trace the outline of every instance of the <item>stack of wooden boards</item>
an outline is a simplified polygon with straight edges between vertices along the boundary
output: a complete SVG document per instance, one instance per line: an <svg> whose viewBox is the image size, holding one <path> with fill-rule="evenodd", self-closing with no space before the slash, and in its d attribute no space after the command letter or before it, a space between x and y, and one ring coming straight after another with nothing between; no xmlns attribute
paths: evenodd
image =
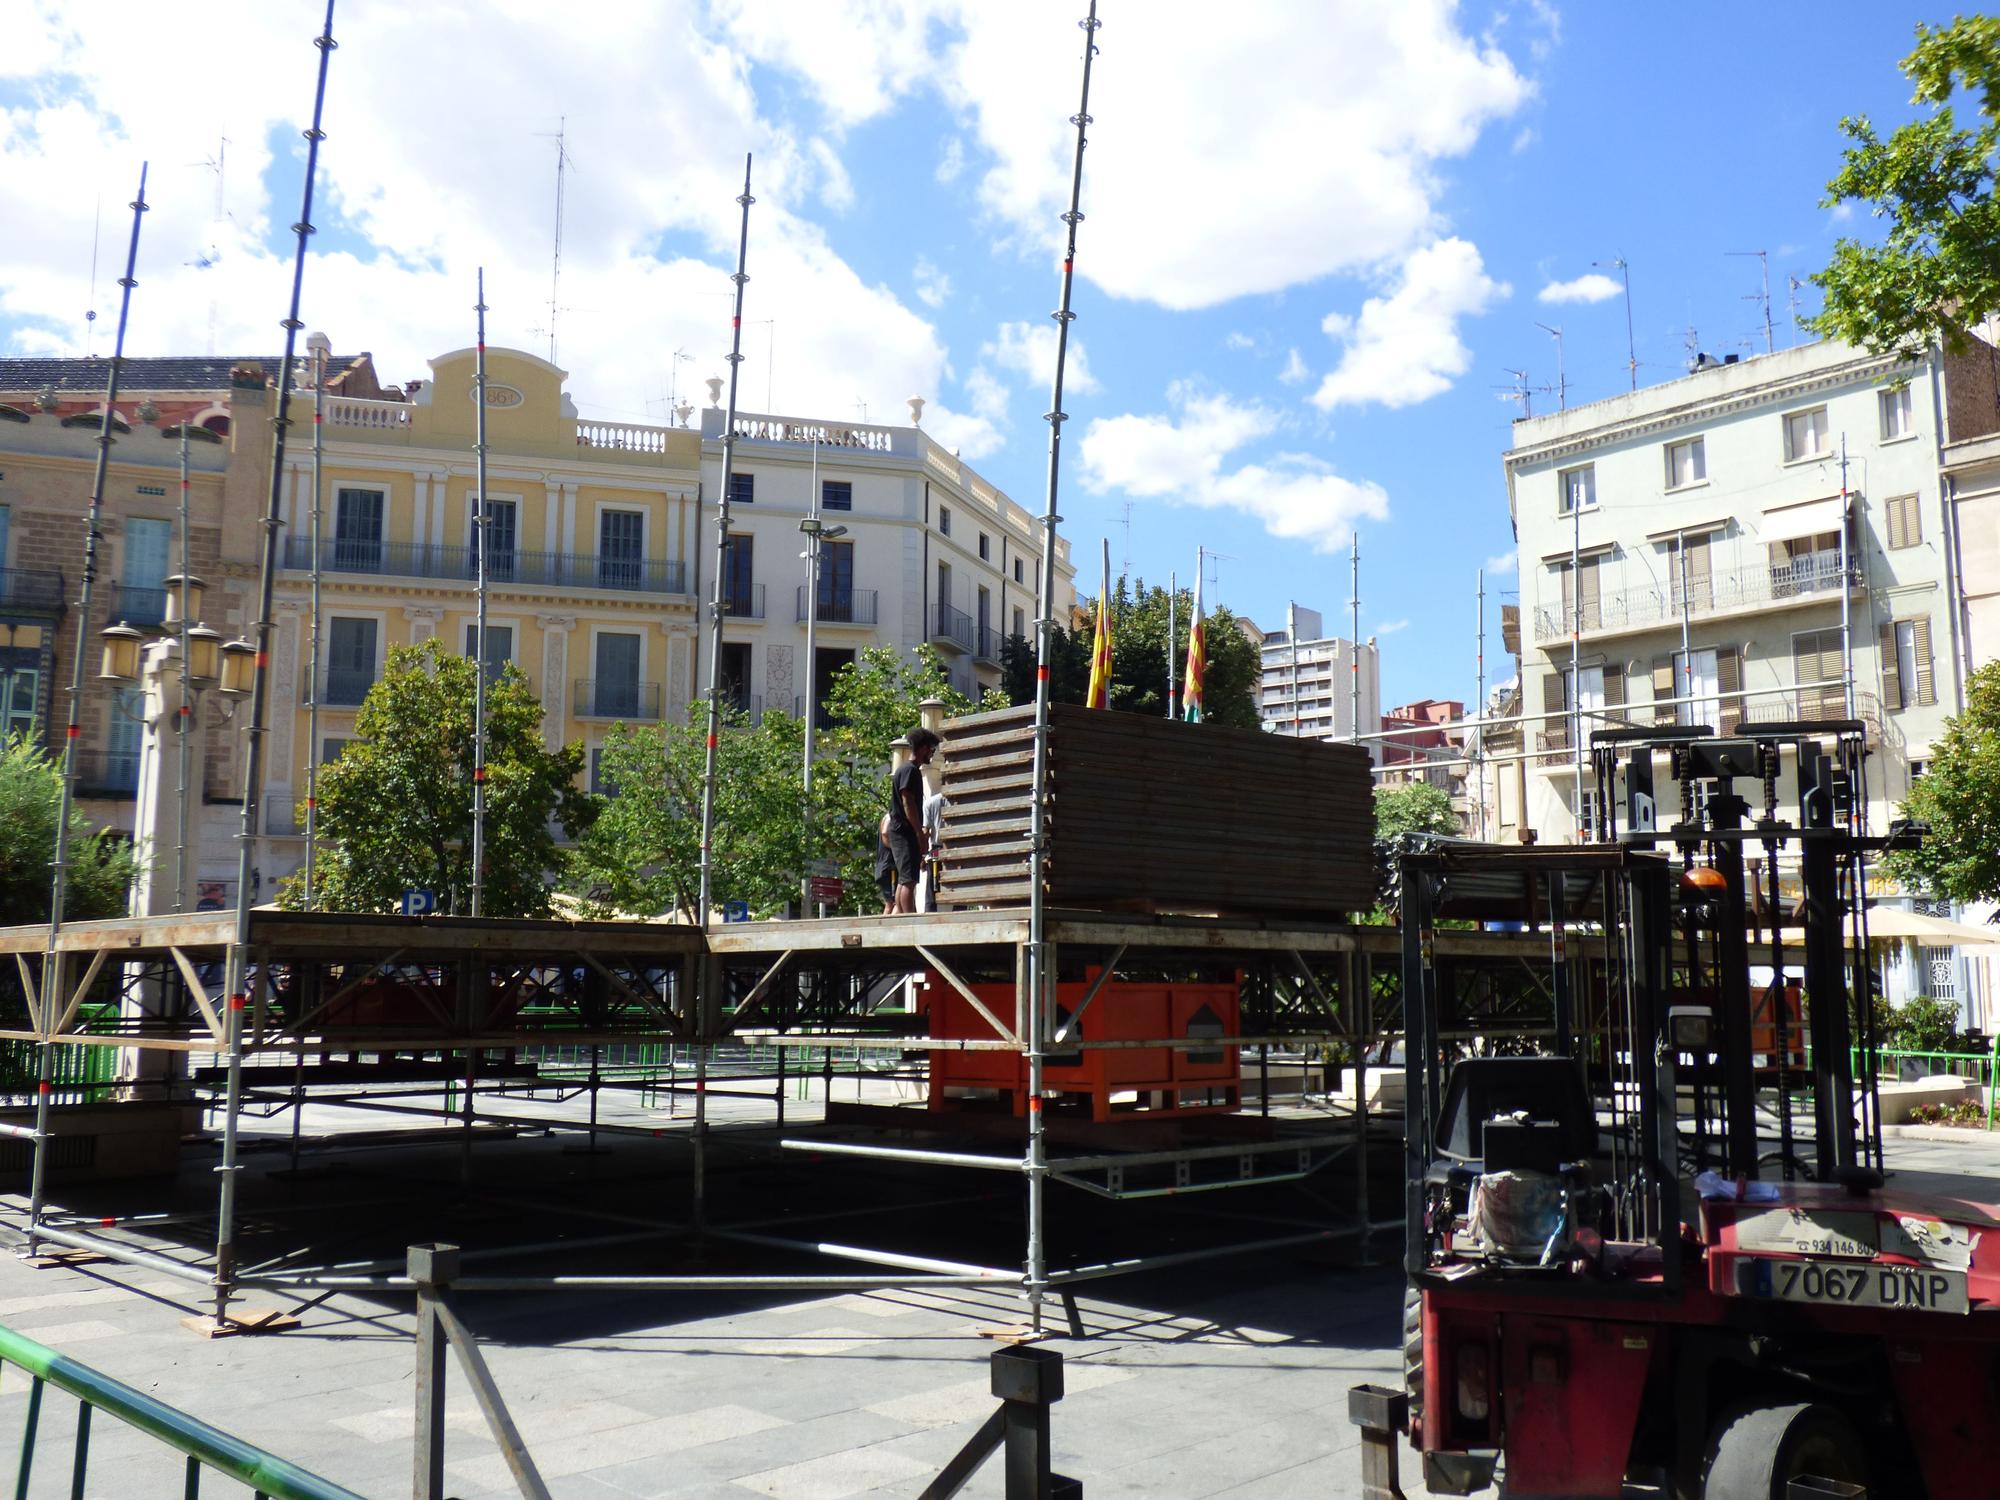
<svg viewBox="0 0 2000 1500"><path fill-rule="evenodd" d="M1368 752L1360 747L1052 704L1045 899L1060 908L1257 915L1276 913L1332 919L1374 906L1372 777ZM949 721L940 752L944 797L941 908L1008 907L1028 905L1034 710L1024 706Z"/></svg>

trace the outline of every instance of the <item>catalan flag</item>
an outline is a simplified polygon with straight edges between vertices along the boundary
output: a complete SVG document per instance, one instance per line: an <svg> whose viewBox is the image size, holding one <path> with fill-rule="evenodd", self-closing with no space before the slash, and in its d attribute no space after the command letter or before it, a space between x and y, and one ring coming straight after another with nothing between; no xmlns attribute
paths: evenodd
<svg viewBox="0 0 2000 1500"><path fill-rule="evenodd" d="M1112 628L1109 607L1109 573L1108 542L1107 538L1103 544L1102 583L1097 603L1097 612L1087 706L1107 710L1113 663Z"/></svg>
<svg viewBox="0 0 2000 1500"><path fill-rule="evenodd" d="M1206 670L1205 625L1201 602L1201 570L1198 564L1196 585L1194 593L1192 619L1183 692L1183 718L1189 722L1199 722L1203 716L1203 688Z"/></svg>

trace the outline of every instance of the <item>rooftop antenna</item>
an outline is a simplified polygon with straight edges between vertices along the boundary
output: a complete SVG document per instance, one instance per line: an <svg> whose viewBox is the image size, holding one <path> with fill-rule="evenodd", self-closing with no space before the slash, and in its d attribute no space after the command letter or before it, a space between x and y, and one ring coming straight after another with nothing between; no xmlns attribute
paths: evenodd
<svg viewBox="0 0 2000 1500"><path fill-rule="evenodd" d="M566 116L559 116L559 129L553 136L557 143L557 162L554 221L551 292L548 321L549 359L552 364L557 362L557 326L559 307L559 289L561 270L566 171L570 160L566 147ZM542 138L550 138L548 133L541 133Z"/></svg>
<svg viewBox="0 0 2000 1500"><path fill-rule="evenodd" d="M1503 372L1513 377L1513 385L1494 388L1501 400L1510 400L1519 402L1523 419L1532 417L1532 394L1537 393L1549 394L1553 388L1545 385L1537 386L1528 384L1528 371L1503 367Z"/></svg>
<svg viewBox="0 0 2000 1500"><path fill-rule="evenodd" d="M1555 341L1558 359L1558 377L1555 389L1558 399L1559 410L1566 410L1566 381L1564 357L1564 335L1560 326L1553 326L1536 323L1537 327L1550 334Z"/></svg>
<svg viewBox="0 0 2000 1500"><path fill-rule="evenodd" d="M1746 252L1725 252L1729 257L1746 258L1754 257L1759 260L1762 274L1762 289L1760 293L1746 294L1743 299L1761 303L1764 333L1767 354L1774 352L1774 343L1768 259L1768 253L1765 249Z"/></svg>
<svg viewBox="0 0 2000 1500"><path fill-rule="evenodd" d="M677 348L673 353L670 364L669 409L677 411L679 405L678 388L678 370L681 363L693 361L694 356L682 348ZM680 422L685 426L685 417Z"/></svg>
<svg viewBox="0 0 2000 1500"><path fill-rule="evenodd" d="M1684 335L1685 365L1689 371L1693 371L1699 362L1701 353L1698 332L1695 324L1690 320Z"/></svg>
<svg viewBox="0 0 2000 1500"><path fill-rule="evenodd" d="M197 165L211 170L216 176L215 200L211 223L211 234L208 249L186 264L199 271L205 271L214 267L221 258L214 232L226 217L225 181L227 137L219 137L217 153ZM207 354L215 355L219 305L218 289L212 286L208 312Z"/></svg>
<svg viewBox="0 0 2000 1500"><path fill-rule="evenodd" d="M94 325L97 315L95 307L101 218L101 192L94 202L93 232L89 300L89 305L85 314L86 328L86 343L85 358L91 358Z"/></svg>
<svg viewBox="0 0 2000 1500"><path fill-rule="evenodd" d="M1608 261L1592 263L1594 267L1619 270L1623 285L1628 337L1628 372L1631 390L1636 391L1636 372L1637 366L1633 330L1633 322L1628 263L1621 252Z"/></svg>
<svg viewBox="0 0 2000 1500"><path fill-rule="evenodd" d="M1219 597L1220 589L1219 562L1239 560L1236 555L1224 554L1212 548L1199 549L1198 556L1206 565L1208 582L1214 585L1215 595Z"/></svg>
<svg viewBox="0 0 2000 1500"><path fill-rule="evenodd" d="M1129 576L1131 572L1130 546L1133 503L1128 499L1122 505L1123 515L1122 524L1124 531L1124 545L1122 563L1123 574Z"/></svg>
<svg viewBox="0 0 2000 1500"><path fill-rule="evenodd" d="M1797 340L1800 330L1800 293L1805 283L1796 275L1787 275L1787 293L1788 307L1794 342Z"/></svg>

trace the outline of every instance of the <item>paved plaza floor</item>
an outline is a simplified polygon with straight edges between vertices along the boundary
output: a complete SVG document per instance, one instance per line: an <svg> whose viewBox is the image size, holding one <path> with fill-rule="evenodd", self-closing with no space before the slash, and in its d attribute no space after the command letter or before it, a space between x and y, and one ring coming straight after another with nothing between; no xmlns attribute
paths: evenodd
<svg viewBox="0 0 2000 1500"><path fill-rule="evenodd" d="M785 1500L918 1495L990 1411L987 1332L1018 1320L1020 1301L1003 1287L815 1295L595 1294L467 1297L463 1308L552 1493L584 1500L663 1496ZM1069 1395L1053 1411L1057 1464L1096 1497L1359 1496L1361 1475L1345 1394L1357 1381L1399 1382L1400 1270L1314 1249L1269 1253L1089 1284L1079 1302L1087 1336L1058 1338ZM336 1295L283 1334L205 1342L181 1324L201 1308L200 1288L156 1272L113 1265L43 1271L0 1258L0 1322L372 1498L411 1494L413 1315L407 1298ZM323 1171L285 1178L284 1121L273 1119L246 1175L246 1256L265 1257L280 1241L280 1199L334 1208L313 1223L325 1255L340 1259L400 1230L419 1240L444 1225L467 1241L541 1238L548 1201L610 1201L631 1217L682 1212L679 1143L620 1140L602 1157L566 1153L562 1137L483 1142L472 1164L474 1212L444 1213L457 1191L458 1148L443 1141L332 1156ZM814 1178L768 1151L733 1161L720 1152L717 1215L814 1209L848 1196L881 1195L867 1231L875 1241L940 1246L988 1235L987 1256L1002 1257L1017 1182L985 1200L965 1199L963 1175L881 1172ZM176 1457L100 1418L85 1493L111 1500L183 1493ZM447 1419L449 1492L466 1500L517 1493L455 1371ZM1891 1142L1891 1167L1926 1182L1970 1178L1990 1198L2000 1155L1983 1137ZM32 1496L69 1494L74 1402L55 1394L45 1403ZM622 1249L621 1269L733 1269L734 1250ZM1189 1221L1134 1214L1106 1232L1179 1244ZM153 1190L161 1203L212 1191L211 1157L193 1152L178 1184ZM0 1444L20 1430L26 1379L10 1368L0 1379ZM61 1199L84 1213L134 1201L134 1187L65 1189ZM964 1493L1000 1496L997 1460ZM1201 1214L1231 1215L1236 1194L1208 1194ZM608 1263L580 1249L563 1268L603 1272ZM315 1109L308 1133L347 1122ZM203 1495L237 1493L212 1480ZM606 1117L638 1118L631 1104Z"/></svg>

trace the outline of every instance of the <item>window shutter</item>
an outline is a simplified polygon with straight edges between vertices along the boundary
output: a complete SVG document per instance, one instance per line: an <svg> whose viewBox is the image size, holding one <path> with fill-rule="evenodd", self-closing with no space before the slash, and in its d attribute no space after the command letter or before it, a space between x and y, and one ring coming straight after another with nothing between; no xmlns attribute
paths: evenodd
<svg viewBox="0 0 2000 1500"><path fill-rule="evenodd" d="M1543 677L1543 710L1548 715L1562 715L1568 707L1566 699L1566 679L1560 670ZM1567 721L1559 717L1545 719L1543 727L1543 743L1545 748L1562 749L1568 747Z"/></svg>
<svg viewBox="0 0 2000 1500"><path fill-rule="evenodd" d="M1892 497L1887 504L1887 546L1893 550L1909 546L1903 497Z"/></svg>
<svg viewBox="0 0 2000 1500"><path fill-rule="evenodd" d="M1626 702L1626 668L1624 663L1607 663L1602 667L1603 701L1606 708L1622 708ZM1622 713L1608 716L1613 723L1622 724L1626 721Z"/></svg>
<svg viewBox="0 0 2000 1500"><path fill-rule="evenodd" d="M1929 620L1927 616L1916 619L1913 628L1915 667L1917 679L1914 702L1920 706L1936 703Z"/></svg>
<svg viewBox="0 0 2000 1500"><path fill-rule="evenodd" d="M1686 565L1688 590L1691 600L1697 604L1708 604L1712 579L1710 537L1705 536L1688 539L1686 543Z"/></svg>
<svg viewBox="0 0 2000 1500"><path fill-rule="evenodd" d="M1655 657L1652 670L1652 695L1656 705L1654 720L1656 725L1672 725L1677 722L1677 710L1670 701L1675 695L1675 670L1673 656Z"/></svg>
<svg viewBox="0 0 2000 1500"><path fill-rule="evenodd" d="M1740 647L1717 647L1717 685L1720 698L1717 729L1719 733L1728 734L1735 732L1742 722L1744 709L1741 698L1732 696L1742 691L1742 659Z"/></svg>
<svg viewBox="0 0 2000 1500"><path fill-rule="evenodd" d="M1579 578L1581 606L1581 621L1583 629L1595 629L1600 623L1599 612L1600 590L1599 561L1596 557L1583 561Z"/></svg>
<svg viewBox="0 0 2000 1500"><path fill-rule="evenodd" d="M1899 710L1905 706L1898 657L1895 621L1882 621L1879 634L1879 646L1885 703L1891 710Z"/></svg>

